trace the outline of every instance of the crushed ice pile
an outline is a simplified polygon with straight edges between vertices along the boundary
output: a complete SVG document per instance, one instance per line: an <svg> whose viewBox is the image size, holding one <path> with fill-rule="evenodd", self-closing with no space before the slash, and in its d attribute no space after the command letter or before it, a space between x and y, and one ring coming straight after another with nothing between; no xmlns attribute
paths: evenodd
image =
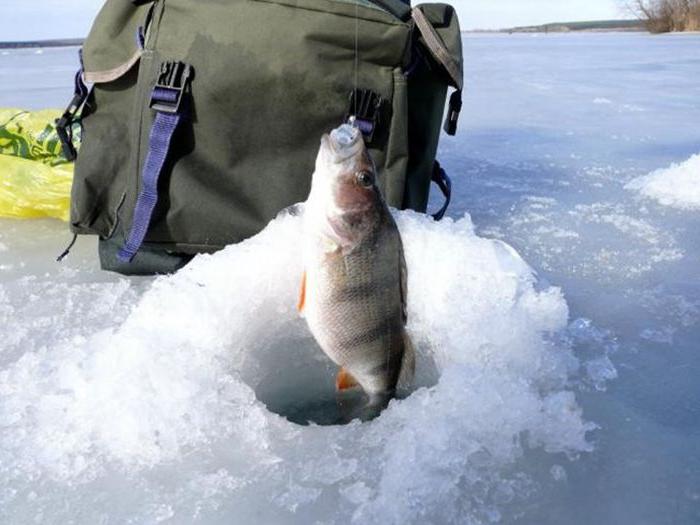
<svg viewBox="0 0 700 525"><path fill-rule="evenodd" d="M587 432L596 427L584 419L573 392L572 379L582 368L564 334L569 310L560 289L539 285L530 268L508 244L476 236L469 218L438 223L417 214L405 212L396 215L404 240L409 271L409 330L419 349L418 388L407 399L395 400L377 420L340 426L298 425L269 409L276 403L289 413L324 397L332 399L334 369L316 345L294 309L301 270L299 217L287 215L274 220L259 236L210 256L200 256L176 275L143 281L121 279L109 285L83 283L58 290L33 288L29 277L0 284L0 322L5 328L0 345L0 521L17 523L50 522L168 523L479 523L497 521L504 507L527 499L536 487L519 463L530 449L571 456L593 449ZM34 291L22 303L13 289L21 280ZM551 469L554 480L567 477L563 466L554 464ZM65 294L63 312L56 311L53 293ZM44 300L54 305L42 313Z"/></svg>
<svg viewBox="0 0 700 525"><path fill-rule="evenodd" d="M672 165L668 168L657 170L647 175L635 178L626 185L627 189L637 191L646 197L654 199L663 205L687 210L700 209L700 153L681 163Z"/></svg>

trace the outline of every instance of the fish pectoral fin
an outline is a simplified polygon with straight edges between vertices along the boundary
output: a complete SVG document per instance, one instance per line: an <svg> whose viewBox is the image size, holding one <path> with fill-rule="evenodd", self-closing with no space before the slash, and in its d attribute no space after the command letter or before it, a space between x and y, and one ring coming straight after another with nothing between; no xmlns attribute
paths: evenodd
<svg viewBox="0 0 700 525"><path fill-rule="evenodd" d="M305 306L306 294L306 273L304 270L302 277L299 296L297 305L297 309L299 313L303 312Z"/></svg>
<svg viewBox="0 0 700 525"><path fill-rule="evenodd" d="M350 389L355 387L360 386L356 379L344 368L341 367L337 375L336 380L336 388L340 391Z"/></svg>

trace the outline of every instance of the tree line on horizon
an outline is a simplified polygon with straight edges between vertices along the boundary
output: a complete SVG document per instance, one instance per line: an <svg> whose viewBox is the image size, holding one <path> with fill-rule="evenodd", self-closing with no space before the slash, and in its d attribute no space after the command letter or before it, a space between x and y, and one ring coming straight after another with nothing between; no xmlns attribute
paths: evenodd
<svg viewBox="0 0 700 525"><path fill-rule="evenodd" d="M700 30L700 0L633 0L627 5L634 14L644 21L646 28L653 33L659 33L679 31L695 31Z"/></svg>

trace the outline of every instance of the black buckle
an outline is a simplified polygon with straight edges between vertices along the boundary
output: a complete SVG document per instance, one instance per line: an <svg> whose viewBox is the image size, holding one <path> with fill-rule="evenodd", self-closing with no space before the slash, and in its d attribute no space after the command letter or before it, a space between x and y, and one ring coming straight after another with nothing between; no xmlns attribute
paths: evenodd
<svg viewBox="0 0 700 525"><path fill-rule="evenodd" d="M366 89L355 89L350 93L349 102L349 108L345 118L346 122L351 124L358 128L362 133L367 143L371 142L381 119L381 112L384 101L382 97L373 91Z"/></svg>
<svg viewBox="0 0 700 525"><path fill-rule="evenodd" d="M64 113L61 118L57 119L55 122L56 131L60 141L64 157L69 161L74 161L77 157L77 151L72 142L72 127L73 121L70 115L66 113Z"/></svg>
<svg viewBox="0 0 700 525"><path fill-rule="evenodd" d="M453 136L456 134L459 117L462 107L462 91L458 89L454 91L450 97L446 120L444 126L444 130L448 135Z"/></svg>
<svg viewBox="0 0 700 525"><path fill-rule="evenodd" d="M150 103L150 107L155 110L166 113L178 113L193 71L191 66L182 62L176 61L166 61L161 64L160 73L158 80L152 92Z"/></svg>
<svg viewBox="0 0 700 525"><path fill-rule="evenodd" d="M69 161L74 161L77 157L77 151L73 143L73 125L80 120L75 118L76 115L87 99L89 92L82 80L82 69L76 73L75 80L75 87L74 96L60 118L55 121L55 128L61 144L64 157Z"/></svg>

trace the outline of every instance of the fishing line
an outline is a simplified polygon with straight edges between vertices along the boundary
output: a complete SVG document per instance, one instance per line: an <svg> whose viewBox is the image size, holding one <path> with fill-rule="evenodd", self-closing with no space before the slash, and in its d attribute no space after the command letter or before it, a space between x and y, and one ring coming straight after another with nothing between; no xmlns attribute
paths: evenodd
<svg viewBox="0 0 700 525"><path fill-rule="evenodd" d="M355 24L354 47L354 90L353 94L354 106L354 115L355 119L357 115L357 93L359 80L359 0L355 0ZM355 123L353 118L353 124Z"/></svg>

